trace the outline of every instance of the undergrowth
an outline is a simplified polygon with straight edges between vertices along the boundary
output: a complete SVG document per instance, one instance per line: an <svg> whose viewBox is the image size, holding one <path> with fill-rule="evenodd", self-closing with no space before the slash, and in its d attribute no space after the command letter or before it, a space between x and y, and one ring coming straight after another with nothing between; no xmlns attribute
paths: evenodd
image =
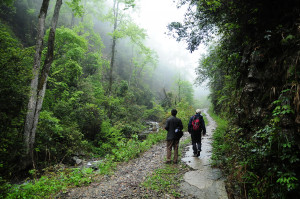
<svg viewBox="0 0 300 199"><path fill-rule="evenodd" d="M291 132L280 127L280 122L292 111L290 107L282 103L282 97L273 103L277 105L272 114L272 117L267 125L258 129L251 134L246 133L245 129L229 126L227 122L214 114L210 113L213 118L217 122L218 126L213 136L213 156L212 154L213 165L222 168L227 176L227 190L229 194L244 198L296 198L300 195L299 190L299 151L294 139L290 137Z"/></svg>
<svg viewBox="0 0 300 199"><path fill-rule="evenodd" d="M225 160L225 156L224 156L230 147L231 147L230 142L227 142L225 141L226 137L226 131L228 126L228 122L215 114L210 108L209 112L210 116L214 119L217 124L217 126L213 134L213 139L212 148L213 146L212 153L212 165L221 167Z"/></svg>
<svg viewBox="0 0 300 199"><path fill-rule="evenodd" d="M157 192L159 192L171 194L175 197L180 197L180 193L177 191L177 187L178 187L180 182L181 176L178 176L179 170L179 168L172 165L165 165L163 168L157 169L154 171L152 175L147 177L147 178L143 183L142 185L147 188L151 189Z"/></svg>
<svg viewBox="0 0 300 199"><path fill-rule="evenodd" d="M92 171L94 170L89 168L81 169L77 168L73 169L51 169L51 172L47 171L45 173L42 177L36 178L33 176L37 176L35 170L30 171L34 179L29 179L24 183L20 185L14 185L7 183L3 183L0 188L2 192L0 198L14 199L17 198L54 198L58 193L63 192L70 188L75 187L83 186L88 184L94 181L96 176L99 175L111 174L114 170L119 162L125 162L130 160L139 156L139 154L151 148L151 146L165 139L167 133L163 130L161 130L157 133L149 134L146 140L142 141L138 140L137 136L133 136L133 138L128 141L123 141L119 142L115 148L113 149L111 154L106 155L105 159L100 162L98 171Z"/></svg>

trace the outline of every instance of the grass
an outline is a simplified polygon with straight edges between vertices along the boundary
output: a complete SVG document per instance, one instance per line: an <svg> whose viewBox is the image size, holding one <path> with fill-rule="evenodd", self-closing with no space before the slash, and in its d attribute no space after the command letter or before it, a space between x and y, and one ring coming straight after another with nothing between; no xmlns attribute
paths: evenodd
<svg viewBox="0 0 300 199"><path fill-rule="evenodd" d="M156 169L151 175L147 176L145 181L141 184L146 188L160 193L168 194L172 195L172 196L177 198L181 196L180 192L178 190L184 174L183 170L186 170L188 166L180 162L176 165L174 165L164 164L162 168ZM181 142L180 140L179 153L179 159L180 161L182 155L182 151L190 142L191 144L191 139L190 137Z"/></svg>
<svg viewBox="0 0 300 199"><path fill-rule="evenodd" d="M217 128L215 130L213 134L212 153L212 165L215 166L221 166L222 159L224 159L224 154L226 153L227 149L231 147L228 143L229 142L225 142L225 134L228 126L228 122L215 114L214 114L212 110L210 108L209 112L210 116L214 119L217 124Z"/></svg>
<svg viewBox="0 0 300 199"><path fill-rule="evenodd" d="M76 168L78 169L66 169L60 170L53 172L47 174L38 179L34 179L20 185L7 185L10 191L5 198L9 199L24 198L31 198L35 199L40 198L53 198L57 193L61 191L63 192L67 190L67 188L72 187L87 185L93 181L93 170L88 168L83 170ZM35 172L34 170L31 170L31 174Z"/></svg>
<svg viewBox="0 0 300 199"><path fill-rule="evenodd" d="M175 197L180 197L180 193L176 190L178 190L179 183L180 185L181 176L177 175L179 174L179 168L172 165L166 165L162 168L158 169L153 172L151 176L148 176L144 182L142 184L145 188L151 189L157 192L160 192L172 194Z"/></svg>

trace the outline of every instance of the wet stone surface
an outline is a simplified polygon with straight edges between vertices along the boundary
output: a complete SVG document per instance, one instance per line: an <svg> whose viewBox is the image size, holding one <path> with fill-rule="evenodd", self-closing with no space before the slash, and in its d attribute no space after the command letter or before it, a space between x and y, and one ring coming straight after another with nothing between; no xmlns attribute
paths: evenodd
<svg viewBox="0 0 300 199"><path fill-rule="evenodd" d="M184 174L184 182L180 186L181 191L186 192L192 195L196 198L207 199L228 199L227 193L225 188L224 179L220 170L216 168L212 168L210 165L211 152L212 148L211 146L212 138L212 133L216 127L216 123L212 119L205 110L205 113L209 122L207 126L207 135L202 137L202 150L199 157L193 157L193 153L192 146L187 147L185 155L181 160L195 170L188 172Z"/></svg>

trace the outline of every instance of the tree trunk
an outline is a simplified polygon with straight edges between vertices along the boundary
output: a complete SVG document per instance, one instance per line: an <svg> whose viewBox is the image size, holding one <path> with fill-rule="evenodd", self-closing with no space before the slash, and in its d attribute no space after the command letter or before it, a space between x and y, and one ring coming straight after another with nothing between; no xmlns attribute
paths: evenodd
<svg viewBox="0 0 300 199"><path fill-rule="evenodd" d="M113 35L112 48L112 53L110 65L109 78L109 86L108 90L110 95L112 90L113 76L113 69L114 65L115 53L116 42L117 38ZM114 27L113 32L115 32L117 28L118 24L118 16L119 8L119 4L118 0L114 0L113 13L114 11Z"/></svg>
<svg viewBox="0 0 300 199"><path fill-rule="evenodd" d="M39 73L41 60L41 56L43 45L43 39L45 31L45 19L47 15L47 12L50 0L44 0L41 7L39 16L38 29L36 45L36 51L34 59L34 63L32 72L33 74L33 78L31 82L30 88L31 86L30 95L31 95L29 99L28 106L27 114L25 119L24 132L24 143L26 151L26 156L30 157L30 146L32 145L31 140L35 114L36 112L37 92Z"/></svg>
<svg viewBox="0 0 300 199"><path fill-rule="evenodd" d="M32 91L31 96L32 101L29 101L29 105L30 105L32 109L28 109L28 114L27 112L24 134L24 139L26 150L26 155L30 155L32 161L34 162L33 149L35 141L35 135L38 122L39 116L41 110L46 87L47 80L50 69L53 59L54 44L55 38L55 33L60 9L62 4L62 0L57 0L56 3L49 34L48 45L48 49L47 53L42 72L39 79L38 78L39 74L38 73L39 70L36 70L34 76L34 84L31 84ZM38 61L39 61L38 65L40 68L41 54L40 52ZM42 50L42 45L41 48Z"/></svg>
<svg viewBox="0 0 300 199"><path fill-rule="evenodd" d="M128 90L130 90L131 82L133 74L133 67L134 63L133 59L134 55L134 50L132 45L132 56L130 66L130 70L129 68L130 72L130 73L128 81Z"/></svg>
<svg viewBox="0 0 300 199"><path fill-rule="evenodd" d="M71 23L70 27L71 25L71 28L73 28L75 23L75 16L73 12L72 14Z"/></svg>

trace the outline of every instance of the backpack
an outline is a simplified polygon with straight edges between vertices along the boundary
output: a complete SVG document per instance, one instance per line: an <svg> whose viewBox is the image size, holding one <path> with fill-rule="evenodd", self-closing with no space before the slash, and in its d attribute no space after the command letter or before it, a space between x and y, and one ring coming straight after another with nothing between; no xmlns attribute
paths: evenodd
<svg viewBox="0 0 300 199"><path fill-rule="evenodd" d="M200 122L200 118L195 116L194 117L192 123L192 125L193 131L197 131L200 130L201 123Z"/></svg>
<svg viewBox="0 0 300 199"><path fill-rule="evenodd" d="M183 136L183 132L178 126L175 130L175 139L179 139L178 140Z"/></svg>

